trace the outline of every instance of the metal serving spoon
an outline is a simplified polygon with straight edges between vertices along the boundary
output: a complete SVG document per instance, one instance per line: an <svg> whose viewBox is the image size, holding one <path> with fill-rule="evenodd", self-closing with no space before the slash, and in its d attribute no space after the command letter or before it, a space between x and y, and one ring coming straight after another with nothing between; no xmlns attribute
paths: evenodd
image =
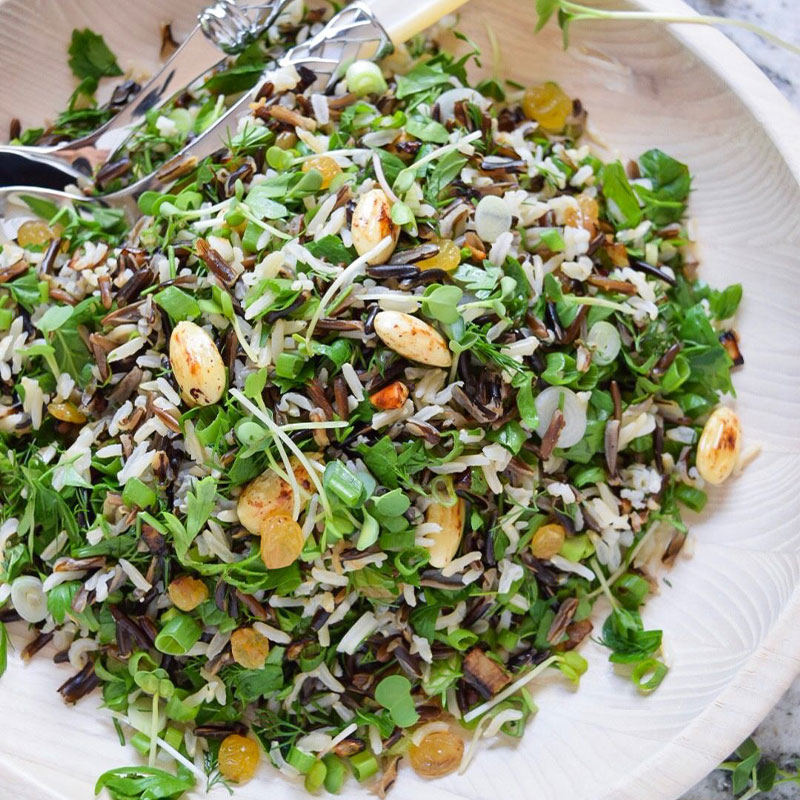
<svg viewBox="0 0 800 800"><path fill-rule="evenodd" d="M122 109L103 125L81 138L53 145L0 145L0 184L16 183L19 174L27 174L31 185L55 188L87 177L93 165L112 162L120 149L144 119L147 112L161 107L187 86L223 62L221 52L229 54L240 52L272 25L292 0L275 0L254 6L240 7L232 0L218 0L198 14L198 24L183 43L163 66ZM206 65L198 72L198 64Z"/></svg>

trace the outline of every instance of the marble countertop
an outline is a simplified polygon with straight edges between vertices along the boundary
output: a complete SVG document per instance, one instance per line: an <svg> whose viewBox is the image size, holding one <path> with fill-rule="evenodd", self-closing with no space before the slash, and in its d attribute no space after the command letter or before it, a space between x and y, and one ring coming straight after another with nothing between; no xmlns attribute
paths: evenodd
<svg viewBox="0 0 800 800"><path fill-rule="evenodd" d="M687 0L699 13L733 17L753 22L779 34L783 38L800 45L800 2L796 0ZM800 755L800 677L755 732L754 737L766 756L780 765L788 765ZM800 57L764 41L748 31L729 27L723 29L756 63L796 107L800 109ZM713 773L684 796L681 800L733 800L728 772L717 771ZM766 800L798 800L798 786L788 785L757 796Z"/></svg>
<svg viewBox="0 0 800 800"><path fill-rule="evenodd" d="M775 33L784 39L800 46L800 3L796 0L685 0L698 11L704 14L730 17L755 23ZM796 107L800 108L800 57L788 51L763 40L751 32L733 27L723 27L723 31L745 51Z"/></svg>

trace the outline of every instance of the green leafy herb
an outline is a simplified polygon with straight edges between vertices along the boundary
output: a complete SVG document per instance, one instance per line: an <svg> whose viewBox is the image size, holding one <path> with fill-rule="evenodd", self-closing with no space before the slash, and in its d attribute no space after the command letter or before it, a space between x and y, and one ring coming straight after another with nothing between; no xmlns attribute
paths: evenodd
<svg viewBox="0 0 800 800"><path fill-rule="evenodd" d="M426 288L422 298L422 305L423 311L427 316L446 324L454 324L460 317L458 305L463 293L457 286L432 284Z"/></svg>
<svg viewBox="0 0 800 800"><path fill-rule="evenodd" d="M634 663L648 658L661 647L662 632L658 630L645 630L640 616L637 611L622 608L618 608L611 613L603 625L603 633L602 644L612 650L609 660L615 663Z"/></svg>
<svg viewBox="0 0 800 800"><path fill-rule="evenodd" d="M375 701L388 710L393 722L398 726L403 728L413 726L419 719L419 715L414 706L414 702L411 696L411 682L406 678L399 675L392 675L381 680L375 688Z"/></svg>
<svg viewBox="0 0 800 800"><path fill-rule="evenodd" d="M105 788L114 800L176 800L195 786L194 776L185 767L180 767L176 775L155 767L140 766L138 767L122 767L110 770L102 774L95 785L95 794L99 794Z"/></svg>
<svg viewBox="0 0 800 800"><path fill-rule="evenodd" d="M600 177L609 217L620 227L629 228L637 227L642 218L642 213L636 195L627 178L623 165L618 161L604 165Z"/></svg>
<svg viewBox="0 0 800 800"><path fill-rule="evenodd" d="M82 30L74 29L69 49L69 65L74 75L80 79L91 78L97 79L107 76L112 77L122 75L122 71L117 63L116 58L105 43L104 38L87 28Z"/></svg>

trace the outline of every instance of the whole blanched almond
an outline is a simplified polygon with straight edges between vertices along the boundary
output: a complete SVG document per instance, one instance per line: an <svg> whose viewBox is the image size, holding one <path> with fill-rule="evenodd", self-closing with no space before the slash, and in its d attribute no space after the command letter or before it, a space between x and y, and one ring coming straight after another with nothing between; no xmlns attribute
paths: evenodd
<svg viewBox="0 0 800 800"><path fill-rule="evenodd" d="M430 565L435 568L440 569L447 565L454 557L460 545L465 518L466 502L459 497L454 504L449 506L434 502L429 505L426 511L426 523L436 523L441 527L438 532L426 534L425 538L432 539L433 543L428 548L430 555Z"/></svg>
<svg viewBox="0 0 800 800"><path fill-rule="evenodd" d="M728 407L720 406L710 416L704 427L697 447L696 466L702 478L709 483L716 485L723 483L731 474L738 460L741 438L741 426L737 415Z"/></svg>
<svg viewBox="0 0 800 800"><path fill-rule="evenodd" d="M210 405L216 403L222 396L226 383L225 367L218 349L209 334L201 327L191 321L181 321L174 329L170 338L169 353L171 367L184 399L191 405Z"/></svg>
<svg viewBox="0 0 800 800"><path fill-rule="evenodd" d="M423 364L439 367L449 367L452 362L452 357L445 340L433 327L419 319L406 313L391 311L381 311L375 316L374 327L376 333L386 346L405 358Z"/></svg>
<svg viewBox="0 0 800 800"><path fill-rule="evenodd" d="M354 246L360 257L374 249L387 236L391 237L391 241L370 258L368 264L373 265L383 264L387 261L395 249L399 235L400 229L391 219L391 204L383 189L374 189L364 194L358 201L352 215L351 232Z"/></svg>

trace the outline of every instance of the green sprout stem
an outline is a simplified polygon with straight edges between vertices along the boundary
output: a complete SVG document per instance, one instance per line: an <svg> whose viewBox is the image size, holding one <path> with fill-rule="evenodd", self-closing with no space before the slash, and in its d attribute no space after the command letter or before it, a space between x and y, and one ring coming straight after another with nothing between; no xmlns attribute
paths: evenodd
<svg viewBox="0 0 800 800"><path fill-rule="evenodd" d="M764 28L748 21L712 15L696 15L662 14L657 12L635 11L613 11L594 8L566 0L559 0L558 8L571 16L571 22L586 20L653 21L671 24L693 24L709 26L731 26L747 30L795 54L800 56L800 47L783 39Z"/></svg>

